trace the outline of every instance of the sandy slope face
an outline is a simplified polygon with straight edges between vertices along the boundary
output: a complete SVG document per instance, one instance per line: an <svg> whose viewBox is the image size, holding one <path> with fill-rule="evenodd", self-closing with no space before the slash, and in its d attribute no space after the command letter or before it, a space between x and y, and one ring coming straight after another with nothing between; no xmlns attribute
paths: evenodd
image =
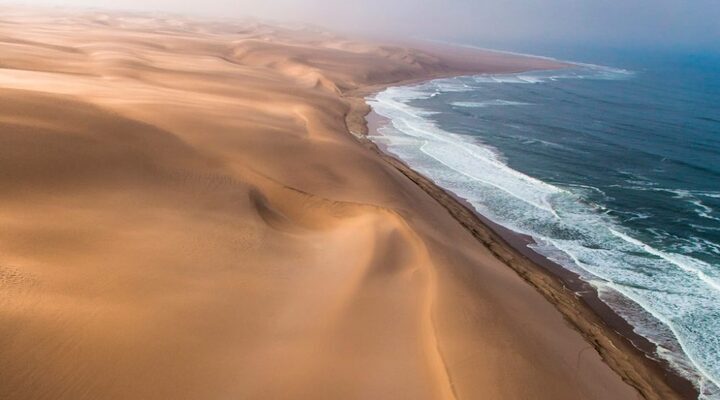
<svg viewBox="0 0 720 400"><path fill-rule="evenodd" d="M274 28L257 24L199 23L175 19L135 16L44 14L5 9L0 24L0 399L286 399L591 398L632 398L635 393L612 374L548 304L484 250L430 198L348 135L345 120L351 104L340 93L359 87L452 72L467 67L424 52L350 42L317 32ZM489 57L474 70L512 69L529 61Z"/></svg>

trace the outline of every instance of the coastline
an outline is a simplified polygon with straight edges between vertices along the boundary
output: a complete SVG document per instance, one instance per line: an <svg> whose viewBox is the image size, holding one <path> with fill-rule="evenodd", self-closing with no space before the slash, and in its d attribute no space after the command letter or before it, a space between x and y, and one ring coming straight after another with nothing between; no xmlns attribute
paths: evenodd
<svg viewBox="0 0 720 400"><path fill-rule="evenodd" d="M173 16L71 11L11 10L0 25L1 46L7 55L0 70L0 140L6 150L0 158L1 213L0 258L0 398L202 399L227 397L292 399L383 398L441 399L638 400L640 392L620 377L550 303L502 260L522 259L480 223L474 234L449 214L438 187L433 195L386 159L379 150L357 143L367 132L365 94L388 86L450 76L563 68L565 63L428 44L415 48L355 41L316 30L231 21L200 21ZM475 221L459 198L445 201Z"/></svg>
<svg viewBox="0 0 720 400"><path fill-rule="evenodd" d="M411 80L381 87L364 88L349 95L351 99L362 99L365 107L353 107L348 116L348 131L364 146L374 152L424 191L446 209L448 213L499 259L543 295L601 356L605 363L626 382L637 389L645 399L662 399L673 398L689 400L698 398L699 393L693 383L675 371L667 361L660 359L655 355L656 345L634 331L634 327L601 300L596 289L573 272L552 261L527 246L535 241L530 237L511 230L492 221L475 210L466 200L439 186L370 140L367 136L377 134L377 130L386 118L375 113L364 101L366 97L392 86L404 86L445 77L460 76L457 74L447 74L442 76ZM364 124L357 126L352 116L361 113Z"/></svg>

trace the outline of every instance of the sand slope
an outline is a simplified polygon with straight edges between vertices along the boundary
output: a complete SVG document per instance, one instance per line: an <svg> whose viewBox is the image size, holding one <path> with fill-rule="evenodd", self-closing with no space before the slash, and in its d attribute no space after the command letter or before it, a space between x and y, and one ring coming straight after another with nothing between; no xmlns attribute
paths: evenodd
<svg viewBox="0 0 720 400"><path fill-rule="evenodd" d="M354 42L316 31L272 27L256 23L198 22L174 18L3 9L0 31L0 399L621 399L637 397L545 300L476 241L429 196L347 133L346 116L357 102L341 94L371 86L460 72L505 71L552 66L552 62L489 54L454 54Z"/></svg>

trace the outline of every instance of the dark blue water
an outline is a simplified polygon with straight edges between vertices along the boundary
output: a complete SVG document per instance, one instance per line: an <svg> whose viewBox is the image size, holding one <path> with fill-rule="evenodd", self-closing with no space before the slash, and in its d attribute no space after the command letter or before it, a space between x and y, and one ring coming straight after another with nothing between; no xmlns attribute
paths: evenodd
<svg viewBox="0 0 720 400"><path fill-rule="evenodd" d="M683 373L695 381L705 398L720 398L717 387L720 382L720 56L671 53L608 52L565 57L607 66L581 64L567 70L444 79L412 87L392 88L370 99L375 111L392 121L375 139L419 171L471 202L480 212L499 223L532 236L538 241L537 251L575 271L597 287L603 299L635 326L637 331L659 345L658 355L671 361Z"/></svg>

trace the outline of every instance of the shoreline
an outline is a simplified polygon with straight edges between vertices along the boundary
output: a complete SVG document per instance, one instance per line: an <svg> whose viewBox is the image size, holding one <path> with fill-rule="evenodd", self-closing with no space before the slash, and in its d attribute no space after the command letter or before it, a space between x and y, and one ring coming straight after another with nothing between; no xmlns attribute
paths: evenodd
<svg viewBox="0 0 720 400"><path fill-rule="evenodd" d="M430 179L419 173L369 139L369 135L377 133L379 126L386 118L375 113L365 101L366 97L392 86L404 86L446 77L461 76L457 74L444 74L441 76L411 80L389 85L368 87L344 95L352 101L361 100L364 107L353 106L347 117L348 132L361 144L372 151L410 180L446 209L448 213L499 259L544 296L600 355L604 362L626 382L638 390L645 399L659 399L674 398L688 400L698 398L699 392L693 383L673 369L669 362L656 356L657 345L635 332L633 326L601 300L596 289L577 274L552 261L528 247L535 239L511 230L490 220L478 212L466 200L439 186ZM362 114L359 127L355 119L358 113Z"/></svg>
<svg viewBox="0 0 720 400"><path fill-rule="evenodd" d="M568 64L447 46L364 42L318 30L244 21L212 21L157 15L88 11L9 10L0 28L5 57L0 75L0 119L4 156L0 157L3 229L0 245L0 338L0 398L117 399L309 398L516 399L561 400L593 399L638 400L641 390L654 390L648 398L680 398L660 380L631 372L624 382L556 308L505 263L518 261L563 301L563 285L538 272L462 202L374 147L363 135L367 133L367 94L388 86L452 76L563 69ZM591 326L598 334L598 347L618 344L602 335L604 328ZM627 366L629 349L615 352ZM580 314L581 308L566 300L567 310ZM457 220L475 226L475 236Z"/></svg>

